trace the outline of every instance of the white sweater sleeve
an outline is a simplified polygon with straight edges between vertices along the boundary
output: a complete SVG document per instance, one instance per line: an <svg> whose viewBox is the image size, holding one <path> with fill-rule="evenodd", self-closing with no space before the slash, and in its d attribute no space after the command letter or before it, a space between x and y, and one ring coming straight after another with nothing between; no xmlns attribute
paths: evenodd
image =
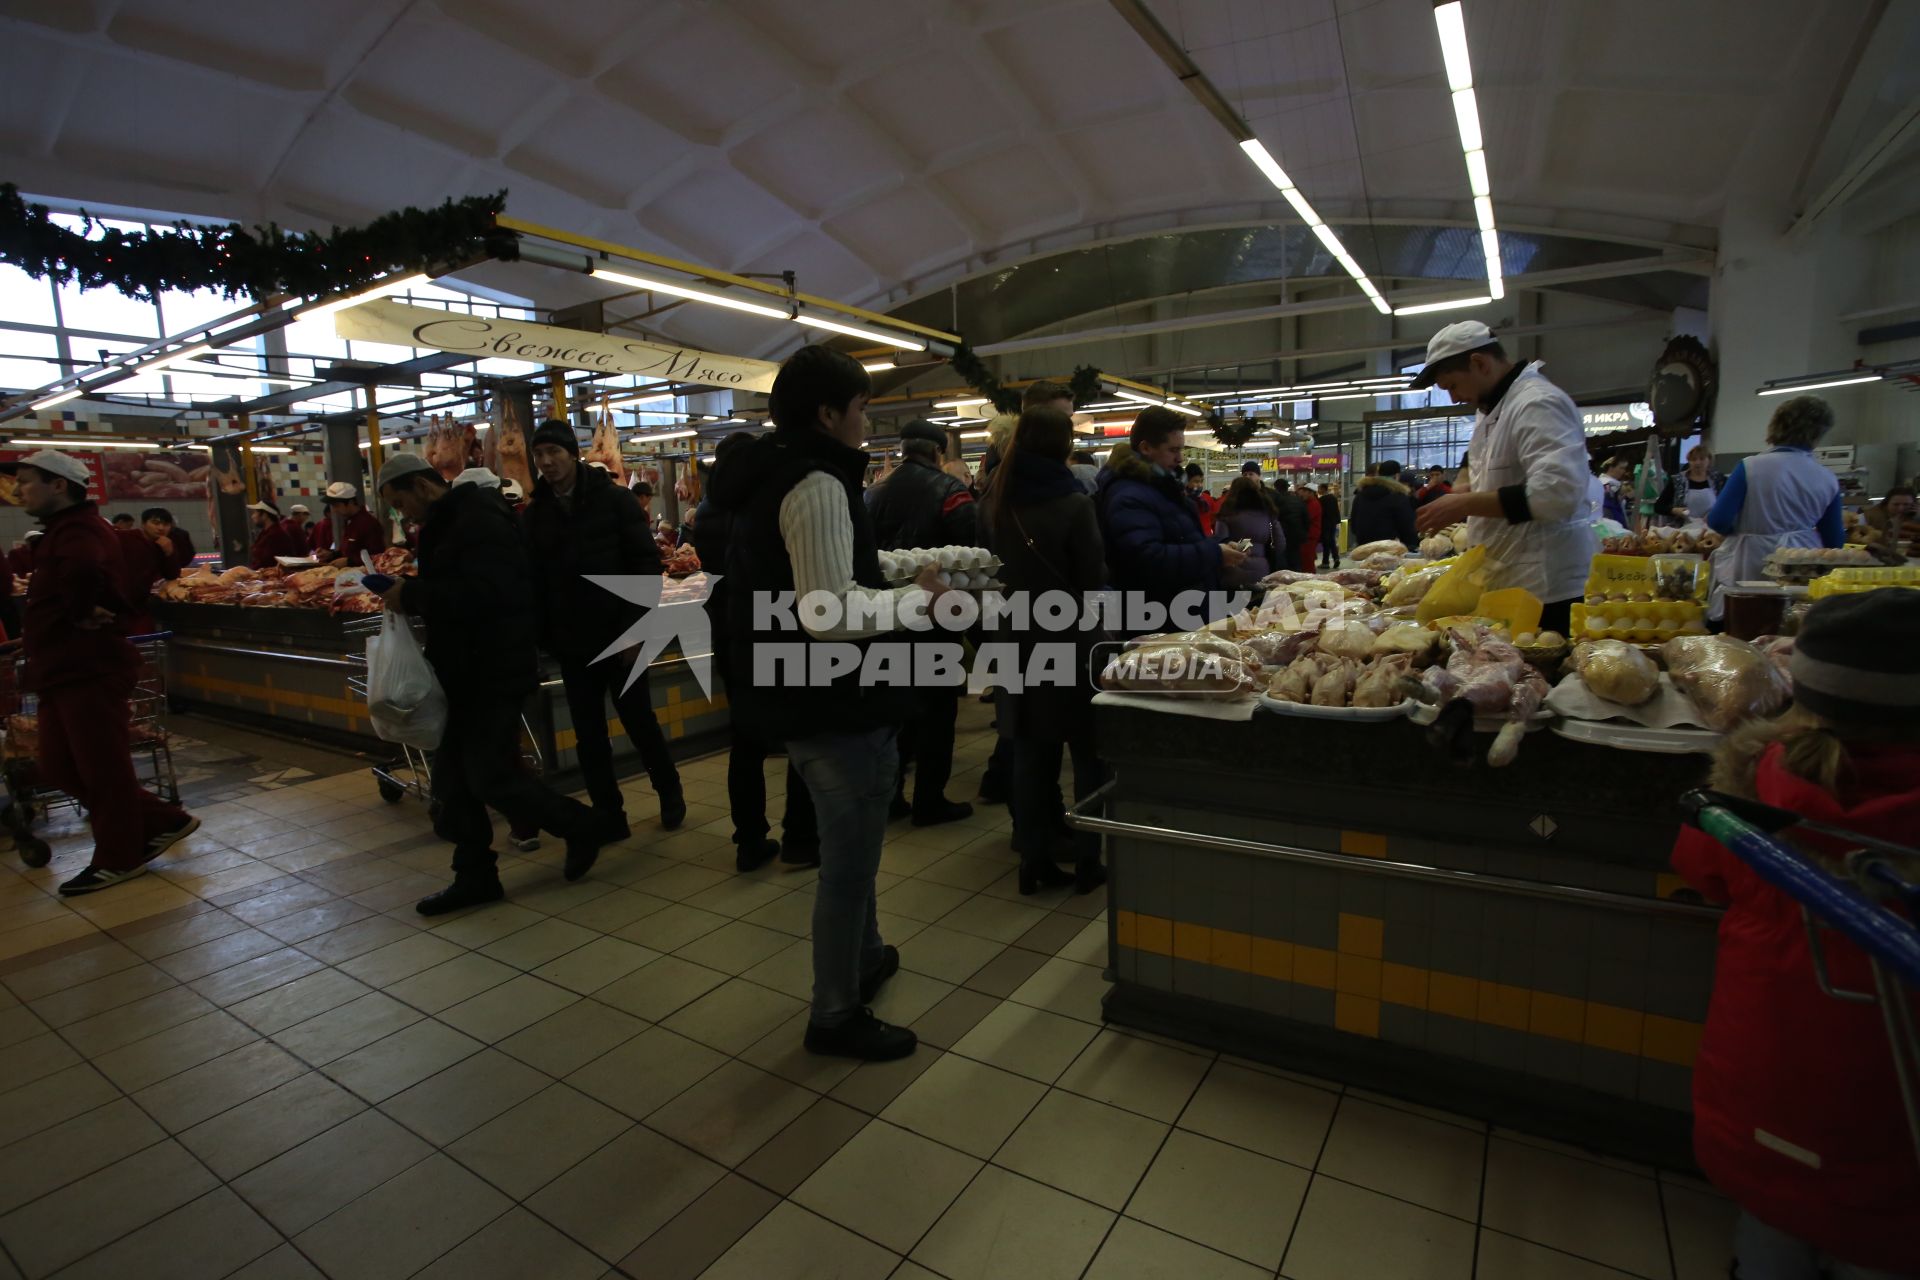
<svg viewBox="0 0 1920 1280"><path fill-rule="evenodd" d="M826 471L807 474L782 500L779 513L780 531L794 569L797 600L817 591L836 597L841 606L836 624L816 630L807 626L808 635L820 640L858 640L897 629L889 623L918 605L924 607L926 592L912 586L894 589L869 589L856 584L853 572L853 529L842 484Z"/></svg>

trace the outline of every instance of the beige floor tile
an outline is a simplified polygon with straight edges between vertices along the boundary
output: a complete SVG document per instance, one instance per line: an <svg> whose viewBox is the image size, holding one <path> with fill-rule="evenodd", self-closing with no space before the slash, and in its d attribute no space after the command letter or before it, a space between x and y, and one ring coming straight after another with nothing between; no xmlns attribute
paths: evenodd
<svg viewBox="0 0 1920 1280"><path fill-rule="evenodd" d="M1048 1094L994 1156L994 1163L1061 1190L1118 1211L1123 1208L1160 1149L1170 1126L1056 1089Z"/></svg>
<svg viewBox="0 0 1920 1280"><path fill-rule="evenodd" d="M1470 1221L1478 1219L1481 1175L1486 1153L1484 1136L1462 1127L1378 1105L1350 1096L1343 1098L1317 1165L1318 1172Z"/></svg>
<svg viewBox="0 0 1920 1280"><path fill-rule="evenodd" d="M781 884L792 883L794 890L743 917L744 922L802 938L810 936L814 901L810 880L817 873L783 870ZM799 883L804 879L809 880L807 884Z"/></svg>
<svg viewBox="0 0 1920 1280"><path fill-rule="evenodd" d="M726 1173L722 1167L643 1127L634 1127L595 1152L528 1200L526 1206L610 1262L621 1259L705 1192Z"/></svg>
<svg viewBox="0 0 1920 1280"><path fill-rule="evenodd" d="M1025 1118L1046 1091L1041 1084L950 1053L933 1064L899 1095L880 1115L888 1121L987 1160Z"/></svg>
<svg viewBox="0 0 1920 1280"><path fill-rule="evenodd" d="M959 932L992 939L1003 944L1012 944L1032 929L1046 920L1048 913L1038 908L985 895L971 897L939 920L940 927Z"/></svg>
<svg viewBox="0 0 1920 1280"><path fill-rule="evenodd" d="M122 940L129 949L149 960L179 952L204 943L247 931L250 927L247 922L223 911L205 911L189 919L132 934Z"/></svg>
<svg viewBox="0 0 1920 1280"><path fill-rule="evenodd" d="M406 1170L297 1235L293 1242L329 1275L363 1277L367 1280L403 1280L510 1209L512 1202L447 1156L436 1154Z"/></svg>
<svg viewBox="0 0 1920 1280"><path fill-rule="evenodd" d="M89 1064L77 1062L69 1067L0 1094L0 1150L120 1097L120 1091Z"/></svg>
<svg viewBox="0 0 1920 1280"><path fill-rule="evenodd" d="M1647 1178L1657 1177L1656 1170L1650 1165L1595 1151L1581 1146L1499 1126L1491 1126L1491 1132L1494 1137L1509 1142L1541 1149Z"/></svg>
<svg viewBox="0 0 1920 1280"><path fill-rule="evenodd" d="M1268 1075L1217 1062L1178 1121L1182 1128L1312 1169L1322 1149L1339 1099L1336 1095L1275 1076Z"/></svg>
<svg viewBox="0 0 1920 1280"><path fill-rule="evenodd" d="M515 895L516 904L545 915L556 917L618 891L618 886L596 877L574 882L556 878L545 878L532 887ZM559 851L561 843L543 841L543 851Z"/></svg>
<svg viewBox="0 0 1920 1280"><path fill-rule="evenodd" d="M438 1016L440 1020L486 1043L495 1043L580 1000L576 993L528 974L522 975L444 1010Z"/></svg>
<svg viewBox="0 0 1920 1280"><path fill-rule="evenodd" d="M219 1006L226 1007L272 990L324 968L321 962L292 947L284 947L222 970L192 983L192 990Z"/></svg>
<svg viewBox="0 0 1920 1280"><path fill-rule="evenodd" d="M1326 1177L1314 1178L1280 1271L1287 1280L1343 1280L1353 1274L1404 1277L1408 1280L1472 1280L1475 1227L1470 1223Z"/></svg>
<svg viewBox="0 0 1920 1280"><path fill-rule="evenodd" d="M539 922L546 918L539 913L509 902L502 902L450 915L430 926L430 933L462 946L472 948L483 947Z"/></svg>
<svg viewBox="0 0 1920 1280"><path fill-rule="evenodd" d="M298 944L355 923L373 918L377 913L369 907L349 899L332 897L331 893L316 886L308 886L314 891L326 895L327 900L277 918L262 921L256 926L259 930L288 944Z"/></svg>
<svg viewBox="0 0 1920 1280"><path fill-rule="evenodd" d="M954 984L963 983L1004 949L1003 945L992 940L958 932L933 924L899 946L903 968Z"/></svg>
<svg viewBox="0 0 1920 1280"><path fill-rule="evenodd" d="M686 905L737 919L769 906L794 891L781 882L734 875L717 885L687 898ZM727 857L731 860L732 852L729 848Z"/></svg>
<svg viewBox="0 0 1920 1280"><path fill-rule="evenodd" d="M739 920L735 920L686 944L674 953L682 959L733 975L742 974L791 946L794 940L790 935Z"/></svg>
<svg viewBox="0 0 1920 1280"><path fill-rule="evenodd" d="M273 1034L274 1041L312 1066L323 1066L422 1019L419 1012L380 992L373 992Z"/></svg>
<svg viewBox="0 0 1920 1280"><path fill-rule="evenodd" d="M803 1040L810 1013L803 1009L739 1055L741 1060L788 1081L818 1092L826 1092L850 1077L861 1064L851 1059L811 1054L805 1050Z"/></svg>
<svg viewBox="0 0 1920 1280"><path fill-rule="evenodd" d="M581 994L588 994L637 970L659 958L660 952L612 937L600 937L535 969L534 976Z"/></svg>
<svg viewBox="0 0 1920 1280"><path fill-rule="evenodd" d="M378 1111L363 1111L232 1181L233 1188L282 1232L293 1236L433 1153L427 1144Z"/></svg>
<svg viewBox="0 0 1920 1280"><path fill-rule="evenodd" d="M1729 1274L1732 1257L1733 1228L1739 1213L1738 1206L1716 1193L1691 1189L1663 1182L1660 1190L1665 1202L1665 1216L1675 1267L1676 1280L1719 1280Z"/></svg>
<svg viewBox="0 0 1920 1280"><path fill-rule="evenodd" d="M1015 1276L1037 1280L1068 1280L1083 1274L1116 1216L1093 1205L995 1167L987 1167L980 1174L912 1252L913 1260L953 1280L993 1280Z"/></svg>
<svg viewBox="0 0 1920 1280"><path fill-rule="evenodd" d="M30 1006L32 1014L52 1028L64 1027L168 990L176 985L176 980L164 971L149 964L139 964L35 1000Z"/></svg>
<svg viewBox="0 0 1920 1280"><path fill-rule="evenodd" d="M55 1125L0 1150L0 1214L9 1212L165 1139L165 1131L129 1100L118 1099Z"/></svg>
<svg viewBox="0 0 1920 1280"><path fill-rule="evenodd" d="M961 853L950 853L918 873L918 878L934 883L962 889L976 893L1002 876L1007 871L1007 864L1002 861L972 856Z"/></svg>
<svg viewBox="0 0 1920 1280"><path fill-rule="evenodd" d="M1109 961L1109 927L1103 922L1087 921L1081 923L1080 930L1055 953L1061 958L1096 967L1104 967Z"/></svg>
<svg viewBox="0 0 1920 1280"><path fill-rule="evenodd" d="M0 1242L26 1276L43 1277L202 1196L218 1183L179 1143L165 1141L148 1147L51 1194L0 1217Z"/></svg>
<svg viewBox="0 0 1920 1280"><path fill-rule="evenodd" d="M268 922L335 900L333 894L322 887L295 880L285 887L249 898L228 908L228 914L256 927ZM255 856L263 856L261 851L255 850Z"/></svg>
<svg viewBox="0 0 1920 1280"><path fill-rule="evenodd" d="M305 1074L307 1067L280 1048L262 1040L243 1046L133 1094L134 1101L169 1131L177 1133Z"/></svg>
<svg viewBox="0 0 1920 1280"><path fill-rule="evenodd" d="M1045 966L1048 956L1009 944L997 955L973 973L966 981L966 987L998 999L1007 999Z"/></svg>
<svg viewBox="0 0 1920 1280"><path fill-rule="evenodd" d="M467 954L463 949L452 943L424 932L417 932L385 946L339 963L339 970L370 986L382 988Z"/></svg>
<svg viewBox="0 0 1920 1280"><path fill-rule="evenodd" d="M614 936L657 951L670 953L730 923L730 917L692 907L677 901L616 931Z"/></svg>
<svg viewBox="0 0 1920 1280"><path fill-rule="evenodd" d="M564 1077L640 1033L649 1024L591 998L570 1005L496 1044L497 1048L553 1077Z"/></svg>
<svg viewBox="0 0 1920 1280"><path fill-rule="evenodd" d="M803 1009L803 1002L741 979L732 979L666 1018L660 1025L730 1055L741 1053Z"/></svg>
<svg viewBox="0 0 1920 1280"><path fill-rule="evenodd" d="M1099 969L1056 957L1047 960L1038 971L1009 997L1015 1001L1098 1025L1103 1022L1102 1002L1109 988Z"/></svg>
<svg viewBox="0 0 1920 1280"><path fill-rule="evenodd" d="M344 961L375 950L412 935L417 930L383 916L373 916L302 941L299 945L300 950L327 963L336 965Z"/></svg>
<svg viewBox="0 0 1920 1280"><path fill-rule="evenodd" d="M365 1104L315 1071L283 1085L182 1132L178 1139L221 1178L231 1180L297 1147L365 1109Z"/></svg>
<svg viewBox="0 0 1920 1280"><path fill-rule="evenodd" d="M1478 1232L1475 1280L1622 1280L1630 1274L1527 1241L1482 1228ZM1712 1280L1724 1280L1729 1272L1724 1265Z"/></svg>
<svg viewBox="0 0 1920 1280"><path fill-rule="evenodd" d="M737 1173L781 1196L788 1196L870 1121L866 1114L829 1099L820 1099L739 1166Z"/></svg>
<svg viewBox="0 0 1920 1280"><path fill-rule="evenodd" d="M748 969L741 975L748 980L803 1001L810 1001L812 990L812 945L809 940L786 938L781 949Z"/></svg>
<svg viewBox="0 0 1920 1280"><path fill-rule="evenodd" d="M897 1256L789 1202L778 1205L704 1273L701 1280L882 1280L892 1274L899 1260Z"/></svg>
<svg viewBox="0 0 1920 1280"><path fill-rule="evenodd" d="M859 1064L829 1090L829 1095L837 1100L871 1115L879 1115L923 1074L946 1055L941 1051L922 1046L905 1058L887 1062Z"/></svg>
<svg viewBox="0 0 1920 1280"><path fill-rule="evenodd" d="M517 1200L526 1198L632 1126L629 1119L565 1085L554 1084L509 1109L448 1146L447 1153Z"/></svg>
<svg viewBox="0 0 1920 1280"><path fill-rule="evenodd" d="M677 902L682 902L728 881L731 877L728 872L710 868L681 864L633 882L632 888Z"/></svg>
<svg viewBox="0 0 1920 1280"><path fill-rule="evenodd" d="M729 980L724 973L668 955L597 991L593 998L649 1021L660 1021Z"/></svg>
<svg viewBox="0 0 1920 1280"><path fill-rule="evenodd" d="M872 1120L844 1145L792 1194L793 1201L902 1255L910 1250L949 1207L982 1167L980 1161L880 1120Z"/></svg>
<svg viewBox="0 0 1920 1280"><path fill-rule="evenodd" d="M952 1047L953 1053L984 1062L1046 1084L1053 1083L1092 1041L1098 1030L1083 1022L1006 1001L987 1015Z"/></svg>
<svg viewBox="0 0 1920 1280"><path fill-rule="evenodd" d="M1123 1216L1118 1219L1083 1280L1216 1280L1267 1280L1270 1272Z"/></svg>
<svg viewBox="0 0 1920 1280"><path fill-rule="evenodd" d="M645 1118L649 1127L672 1138L729 1168L736 1166L792 1122L816 1100L814 1094L767 1073L737 1061L725 1063Z"/></svg>
<svg viewBox="0 0 1920 1280"><path fill-rule="evenodd" d="M108 940L76 953L67 955L6 975L4 986L20 1000L31 1001L142 963L142 957L119 942Z"/></svg>
<svg viewBox="0 0 1920 1280"><path fill-rule="evenodd" d="M923 845L905 844L898 841L890 841L883 851L880 867L882 871L904 877L916 877L947 857L948 853ZM974 890L961 890L970 894Z"/></svg>
<svg viewBox="0 0 1920 1280"><path fill-rule="evenodd" d="M670 905L668 900L634 890L616 888L613 892L607 893L562 912L560 919L603 933L613 933Z"/></svg>
<svg viewBox="0 0 1920 1280"><path fill-rule="evenodd" d="M1127 1206L1126 1215L1267 1269L1277 1269L1311 1177L1307 1171L1261 1155L1175 1129Z"/></svg>
<svg viewBox="0 0 1920 1280"><path fill-rule="evenodd" d="M377 1104L481 1050L481 1043L430 1018L413 1024L326 1065L322 1070L331 1078L365 1100Z"/></svg>
<svg viewBox="0 0 1920 1280"><path fill-rule="evenodd" d="M1400 1098L1349 1086L1343 1090L1345 1094L1368 1102L1467 1129L1479 1133L1487 1133L1489 1127L1484 1121L1461 1114L1427 1106Z"/></svg>
<svg viewBox="0 0 1920 1280"><path fill-rule="evenodd" d="M175 986L70 1024L61 1030L62 1038L87 1057L97 1057L213 1011L214 1005L186 987Z"/></svg>
<svg viewBox="0 0 1920 1280"><path fill-rule="evenodd" d="M529 1276L547 1280L595 1280L607 1272L605 1262L523 1208L516 1207L499 1217L418 1274L418 1280L526 1280Z"/></svg>
<svg viewBox="0 0 1920 1280"><path fill-rule="evenodd" d="M225 1012L215 1011L94 1058L93 1065L124 1091L136 1091L260 1039L254 1030Z"/></svg>
<svg viewBox="0 0 1920 1280"><path fill-rule="evenodd" d="M722 1053L665 1029L654 1026L567 1077L568 1084L634 1118L641 1120L720 1067L727 1059Z"/></svg>
<svg viewBox="0 0 1920 1280"><path fill-rule="evenodd" d="M434 1014L491 989L519 975L519 970L484 956L462 952L455 957L386 986L387 994L425 1013Z"/></svg>
<svg viewBox="0 0 1920 1280"><path fill-rule="evenodd" d="M971 898L973 891L921 879L907 879L878 895L876 904L879 909L927 923L933 923Z"/></svg>
<svg viewBox="0 0 1920 1280"><path fill-rule="evenodd" d="M370 994L371 988L337 971L325 969L301 976L262 993L241 1000L228 1007L228 1011L263 1034L272 1035Z"/></svg>
<svg viewBox="0 0 1920 1280"><path fill-rule="evenodd" d="M592 930L559 919L543 918L538 922L480 948L482 954L525 970L532 970L602 936Z"/></svg>
<svg viewBox="0 0 1920 1280"><path fill-rule="evenodd" d="M280 1234L227 1187L217 1187L201 1197L169 1213L62 1271L60 1280L125 1280L136 1275L142 1280L201 1280L209 1276L223 1276L273 1251L282 1241Z"/></svg>
<svg viewBox="0 0 1920 1280"><path fill-rule="evenodd" d="M382 1110L437 1146L445 1146L544 1089L551 1081L542 1073L513 1058L493 1050L482 1050L382 1102Z"/></svg>
<svg viewBox="0 0 1920 1280"><path fill-rule="evenodd" d="M1058 1080L1057 1087L1170 1124L1177 1120L1208 1071L1211 1058L1111 1030L1102 1030Z"/></svg>
<svg viewBox="0 0 1920 1280"><path fill-rule="evenodd" d="M1482 1222L1483 1226L1644 1276L1665 1277L1670 1267L1657 1185L1654 1180L1541 1148L1494 1137L1489 1148Z"/></svg>
<svg viewBox="0 0 1920 1280"><path fill-rule="evenodd" d="M694 1280L780 1202L777 1196L735 1175L729 1174L622 1260L621 1270L629 1276L643 1276L650 1280Z"/></svg>

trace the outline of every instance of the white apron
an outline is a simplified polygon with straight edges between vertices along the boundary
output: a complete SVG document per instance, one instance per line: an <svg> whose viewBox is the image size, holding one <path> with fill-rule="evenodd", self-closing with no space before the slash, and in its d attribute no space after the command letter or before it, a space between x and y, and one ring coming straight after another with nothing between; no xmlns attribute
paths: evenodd
<svg viewBox="0 0 1920 1280"><path fill-rule="evenodd" d="M1716 492L1710 484L1697 489L1687 486L1682 504L1687 513L1688 523L1704 523L1717 496ZM1686 485L1686 481L1683 476L1679 483Z"/></svg>
<svg viewBox="0 0 1920 1280"><path fill-rule="evenodd" d="M1510 525L1504 517L1470 517L1467 522L1467 543L1487 547L1488 588L1521 587L1548 604L1581 596L1597 546L1589 514L1589 481L1585 440L1578 412L1568 396L1539 373L1540 362L1534 362L1516 379L1492 413L1479 413L1469 451L1473 491L1494 491L1509 485L1524 484L1533 520Z"/></svg>
<svg viewBox="0 0 1920 1280"><path fill-rule="evenodd" d="M1822 545L1817 526L1839 488L1838 479L1805 449L1775 447L1744 460L1746 491L1735 531L1716 549L1712 557L1713 583L1708 617L1717 620L1724 616L1726 590L1736 582L1763 579L1762 569L1774 550L1782 547L1813 548Z"/></svg>

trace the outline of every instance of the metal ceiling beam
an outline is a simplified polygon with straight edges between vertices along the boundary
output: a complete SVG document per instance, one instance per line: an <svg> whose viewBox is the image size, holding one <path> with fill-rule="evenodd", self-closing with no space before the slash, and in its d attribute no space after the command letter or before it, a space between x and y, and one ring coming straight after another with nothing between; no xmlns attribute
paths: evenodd
<svg viewBox="0 0 1920 1280"><path fill-rule="evenodd" d="M1113 326L1070 333L1016 339L976 347L976 354L986 356L1079 345L1169 332L1175 332L1248 323L1292 316L1372 309L1372 302L1358 293L1333 298ZM1590 281L1676 271L1710 276L1715 263L1711 255L1668 256L1660 255L1508 277L1509 293ZM1401 306L1442 300L1459 295L1458 285L1421 294L1395 295Z"/></svg>
<svg viewBox="0 0 1920 1280"><path fill-rule="evenodd" d="M1819 194L1813 197L1788 229L1789 236L1803 236L1846 204L1881 168L1900 155L1905 146L1920 136L1920 94L1916 94L1899 108L1873 138L1851 157L1838 174Z"/></svg>

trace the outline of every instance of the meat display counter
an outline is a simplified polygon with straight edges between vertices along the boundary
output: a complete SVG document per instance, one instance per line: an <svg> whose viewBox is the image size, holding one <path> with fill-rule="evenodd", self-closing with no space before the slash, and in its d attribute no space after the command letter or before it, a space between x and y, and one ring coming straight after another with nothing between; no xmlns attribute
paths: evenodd
<svg viewBox="0 0 1920 1280"><path fill-rule="evenodd" d="M1452 765L1412 722L1342 723L1257 714L1241 724L1104 704L1096 707L1096 735L1115 780L1075 813L1073 825L1102 835L1110 870L1108 1020L1657 1164L1689 1165L1690 1071L1711 991L1717 910L1678 898L1683 886L1666 868L1685 790L1704 783L1708 757L1628 752L1534 732L1509 768Z"/></svg>

